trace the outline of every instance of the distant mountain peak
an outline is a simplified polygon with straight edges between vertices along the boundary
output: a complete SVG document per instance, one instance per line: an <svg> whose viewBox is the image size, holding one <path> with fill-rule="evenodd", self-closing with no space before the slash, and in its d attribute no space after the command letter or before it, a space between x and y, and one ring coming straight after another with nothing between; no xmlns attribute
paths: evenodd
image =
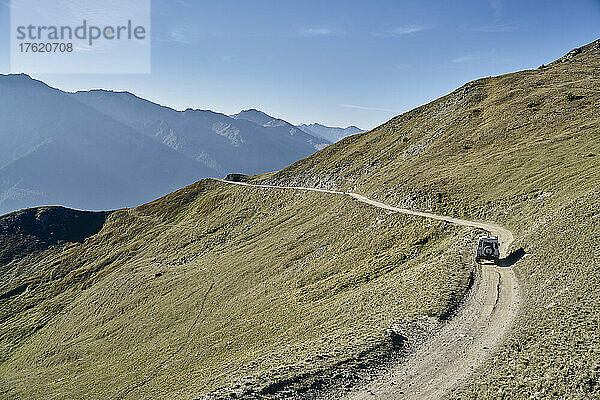
<svg viewBox="0 0 600 400"><path fill-rule="evenodd" d="M249 109L243 110L237 114L231 115L232 118L237 119L241 119L250 121L263 126L277 119L269 115L262 111L253 108Z"/></svg>
<svg viewBox="0 0 600 400"><path fill-rule="evenodd" d="M238 114L245 113L257 113L263 115L267 115L267 116L269 115L264 112L255 108L248 108L250 109L243 110Z"/></svg>
<svg viewBox="0 0 600 400"><path fill-rule="evenodd" d="M363 132L365 131L354 125L352 125L345 127L335 127L329 126L319 123L313 123L309 124L301 124L297 126L310 127L319 127L331 129L348 129L359 130Z"/></svg>
<svg viewBox="0 0 600 400"><path fill-rule="evenodd" d="M83 94L106 95L115 96L128 97L148 101L138 96L131 92L124 90L105 89L101 88L94 88L94 89L75 91L74 94Z"/></svg>
<svg viewBox="0 0 600 400"><path fill-rule="evenodd" d="M34 80L31 76L25 73L19 73L13 74L15 73L11 73L7 74L0 74L1 77L10 78L23 78L31 80Z"/></svg>
<svg viewBox="0 0 600 400"><path fill-rule="evenodd" d="M315 135L292 124L282 119L276 118L269 115L262 111L255 109L246 109L248 110L243 110L237 114L231 115L230 117L237 120L244 120L268 129L281 135L296 137L310 144L317 150L321 149L332 143L331 141L319 135Z"/></svg>
<svg viewBox="0 0 600 400"><path fill-rule="evenodd" d="M296 126L300 129L312 135L326 139L334 143L346 137L365 132L365 130L359 128L353 125L349 126L345 128L337 127L332 127L317 123L313 123L309 125L307 124L303 124Z"/></svg>
<svg viewBox="0 0 600 400"><path fill-rule="evenodd" d="M33 86L51 88L50 86L43 82L30 76L30 75L23 73L17 74L0 74L0 82L6 85L13 85L11 86L20 85L27 85L33 87Z"/></svg>

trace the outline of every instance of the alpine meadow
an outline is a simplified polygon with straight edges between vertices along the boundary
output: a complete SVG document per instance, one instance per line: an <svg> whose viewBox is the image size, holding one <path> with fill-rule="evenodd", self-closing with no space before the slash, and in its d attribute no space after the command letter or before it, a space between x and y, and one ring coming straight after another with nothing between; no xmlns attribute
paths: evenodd
<svg viewBox="0 0 600 400"><path fill-rule="evenodd" d="M600 276L597 252L600 227L600 41L595 41L539 68L475 80L438 99L396 117L370 131L346 137L278 171L201 180L142 206L99 212L84 212L62 207L37 207L0 216L0 397L8 399L87 398L118 399L162 398L193 399L273 398L421 398L478 399L557 398L590 399L600 397ZM37 89L71 104L78 96L104 110L93 113L103 124L108 113L124 122L126 108L106 103L130 96L102 93L63 95L36 84ZM503 264L476 263L474 250L479 236L499 231ZM438 368L399 382L400 371L432 365L435 358L446 358L448 373L438 394L427 394ZM141 119L121 128L134 138L135 123L150 132L141 140L151 150L159 147L152 138L155 127ZM306 153L314 136L298 132L291 140ZM271 118L259 124L261 131L287 122ZM242 112L228 123L250 127ZM174 120L185 117L165 108L155 108ZM163 147L155 151L171 159L177 152ZM485 320L488 328L470 326L470 319ZM463 339L465 354L452 350ZM336 129L324 143L342 136Z"/></svg>

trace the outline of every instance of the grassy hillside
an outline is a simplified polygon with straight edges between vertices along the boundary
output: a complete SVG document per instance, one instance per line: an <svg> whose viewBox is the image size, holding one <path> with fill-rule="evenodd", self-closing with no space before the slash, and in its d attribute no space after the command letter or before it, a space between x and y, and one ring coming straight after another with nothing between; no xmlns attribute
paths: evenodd
<svg viewBox="0 0 600 400"><path fill-rule="evenodd" d="M396 346L399 334L414 342L452 309L468 286L474 232L416 217L393 215L329 194L253 189L203 181L142 207L110 213L100 232L78 241L57 241L16 254L2 264L0 303L0 395L7 398L89 397L112 398L189 398L209 393L269 394L288 385L319 384L316 375L330 372L353 359L357 369ZM528 254L514 267L520 281L521 309L514 327L497 353L453 398L592 398L600 396L600 309L598 261L600 170L600 41L539 69L475 81L442 98L400 116L370 132L347 138L277 173L253 177L257 181L354 190L394 205L502 223L515 232L515 246L524 247ZM0 240L14 240L14 228Z"/></svg>
<svg viewBox="0 0 600 400"><path fill-rule="evenodd" d="M269 182L292 184L299 183L329 188L350 189L399 205L470 218L498 221L516 232L515 246L523 246L529 255L514 267L520 281L523 300L519 318L501 350L456 398L548 398L587 398L600 396L600 265L596 251L600 234L600 41L596 41L546 66L533 70L477 80L436 101L399 116L370 132L350 137L280 172L259 178Z"/></svg>
<svg viewBox="0 0 600 400"><path fill-rule="evenodd" d="M203 181L140 208L112 212L100 232L78 243L64 242L36 250L3 266L0 308L2 313L0 387L3 398L91 397L98 398L135 398L164 397L187 398L215 391L267 394L276 390L279 382L315 382L315 375L347 361L366 362L398 344L387 330L392 328L414 339L451 309L469 284L472 232L441 223L387 213L334 195L288 191L267 191ZM10 292L25 279L32 282L23 293Z"/></svg>

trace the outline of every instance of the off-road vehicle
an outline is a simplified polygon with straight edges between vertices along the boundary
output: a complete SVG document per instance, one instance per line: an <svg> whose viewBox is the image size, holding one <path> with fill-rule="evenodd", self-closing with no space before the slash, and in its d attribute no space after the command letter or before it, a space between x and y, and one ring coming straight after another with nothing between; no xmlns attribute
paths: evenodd
<svg viewBox="0 0 600 400"><path fill-rule="evenodd" d="M229 173L225 178L226 181L237 182L248 182L249 180L247 175L236 173Z"/></svg>
<svg viewBox="0 0 600 400"><path fill-rule="evenodd" d="M475 261L480 264L482 260L487 260L492 262L497 263L500 256L499 250L500 244L498 237L492 236L483 236L485 237L480 237L478 242Z"/></svg>

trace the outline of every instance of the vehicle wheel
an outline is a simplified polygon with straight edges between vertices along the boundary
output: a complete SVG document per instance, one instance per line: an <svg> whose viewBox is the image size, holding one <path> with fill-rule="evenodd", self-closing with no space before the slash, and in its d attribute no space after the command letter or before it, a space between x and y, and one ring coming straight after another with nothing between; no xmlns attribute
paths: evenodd
<svg viewBox="0 0 600 400"><path fill-rule="evenodd" d="M490 246L486 246L483 250L484 255L488 257L491 257L494 253L494 249Z"/></svg>

